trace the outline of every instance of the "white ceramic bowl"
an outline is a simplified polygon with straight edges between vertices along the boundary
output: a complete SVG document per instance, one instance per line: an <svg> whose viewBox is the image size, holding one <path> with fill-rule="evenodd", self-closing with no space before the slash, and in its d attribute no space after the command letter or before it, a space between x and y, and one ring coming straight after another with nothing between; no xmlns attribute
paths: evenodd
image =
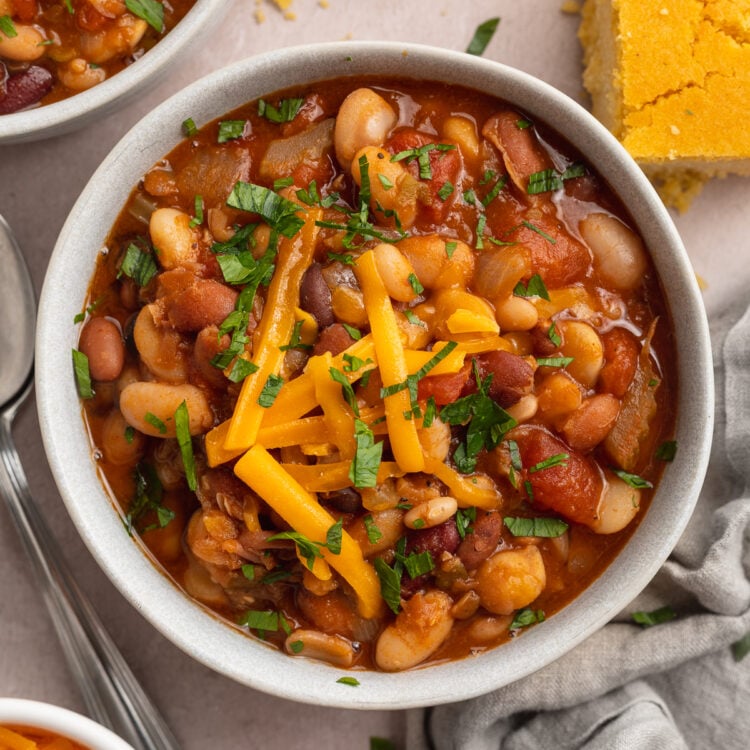
<svg viewBox="0 0 750 750"><path fill-rule="evenodd" d="M41 300L37 345L37 402L46 451L55 477L73 519L89 548L123 594L167 637L198 660L248 686L299 701L359 708L401 708L467 699L516 680L551 662L606 623L644 588L671 551L691 515L706 468L712 426L713 386L707 323L695 278L674 225L644 175L611 135L580 106L539 80L491 61L434 48L386 43L338 43L281 50L232 65L185 89L147 116L117 145L92 178L73 209L54 250ZM155 568L140 546L131 540L97 477L72 378L70 352L77 344L78 328L68 323L81 309L97 254L130 191L148 167L165 155L180 140L179 123L189 116L202 125L245 102L290 86L342 76L374 73L465 84L507 100L536 119L552 124L603 176L627 206L654 259L676 322L679 392L676 460L667 467L654 501L630 542L606 572L564 610L510 643L474 658L397 674L356 673L361 685L356 689L335 682L343 672L325 664L290 657L240 633L188 597Z"/></svg>
<svg viewBox="0 0 750 750"><path fill-rule="evenodd" d="M84 745L89 750L133 750L132 746L127 743L108 729L86 717L65 708L37 701L11 698L0 698L0 725L18 725L47 730Z"/></svg>
<svg viewBox="0 0 750 750"><path fill-rule="evenodd" d="M38 140L63 134L97 120L123 106L159 81L171 66L198 36L205 37L218 22L229 5L227 0L196 0L195 5L177 25L145 55L117 74L90 89L52 104L12 114L0 116L0 145Z"/></svg>

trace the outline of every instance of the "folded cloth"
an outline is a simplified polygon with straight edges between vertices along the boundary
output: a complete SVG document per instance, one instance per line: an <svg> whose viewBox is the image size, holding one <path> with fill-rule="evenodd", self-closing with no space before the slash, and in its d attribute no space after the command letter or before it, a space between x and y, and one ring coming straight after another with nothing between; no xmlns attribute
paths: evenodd
<svg viewBox="0 0 750 750"><path fill-rule="evenodd" d="M610 623L550 666L489 694L464 702L407 713L407 747L411 750L537 750L554 749L623 750L694 748L699 749L746 750L750 745L750 656L737 662L734 645L750 632L750 308L743 312L742 307L716 317L711 325L717 390L715 432L709 468L696 510L676 549L644 592ZM645 629L633 622L631 613L651 610L671 606L678 616L667 623Z"/></svg>

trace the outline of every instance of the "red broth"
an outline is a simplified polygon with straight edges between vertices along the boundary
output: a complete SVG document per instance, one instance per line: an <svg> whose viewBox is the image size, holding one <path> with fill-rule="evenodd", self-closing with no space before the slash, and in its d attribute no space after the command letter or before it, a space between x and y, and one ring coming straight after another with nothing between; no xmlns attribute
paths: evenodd
<svg viewBox="0 0 750 750"><path fill-rule="evenodd" d="M622 205L595 171L546 124L532 121L506 103L471 90L434 83L375 78L336 80L278 94L235 111L191 134L146 174L127 201L94 272L79 348L87 357L94 391L82 401L101 475L127 517L127 524L180 587L230 620L293 655L320 658L340 666L394 671L477 653L498 645L566 606L609 565L643 517L671 449L676 388L671 324L653 266Z"/></svg>

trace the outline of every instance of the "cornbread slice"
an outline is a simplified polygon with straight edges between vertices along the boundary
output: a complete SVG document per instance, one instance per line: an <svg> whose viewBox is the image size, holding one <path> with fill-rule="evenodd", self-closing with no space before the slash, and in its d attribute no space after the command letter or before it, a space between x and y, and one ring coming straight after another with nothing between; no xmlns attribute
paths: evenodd
<svg viewBox="0 0 750 750"><path fill-rule="evenodd" d="M750 0L584 0L579 36L584 50L584 85L592 96L593 112L617 137L655 183L666 203L684 210L708 177L750 173Z"/></svg>

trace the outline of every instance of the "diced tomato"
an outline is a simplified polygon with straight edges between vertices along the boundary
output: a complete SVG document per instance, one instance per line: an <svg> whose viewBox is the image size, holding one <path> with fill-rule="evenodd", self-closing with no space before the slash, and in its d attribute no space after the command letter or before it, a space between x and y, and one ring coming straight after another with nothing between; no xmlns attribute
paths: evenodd
<svg viewBox="0 0 750 750"><path fill-rule="evenodd" d="M75 17L77 26L86 31L90 31L94 32L102 29L109 19L105 16L97 11L94 7L87 3L85 3L76 9Z"/></svg>
<svg viewBox="0 0 750 750"><path fill-rule="evenodd" d="M466 365L457 373L446 374L423 377L418 384L418 400L423 401L433 396L437 405L445 405L453 402L459 398L471 372L470 367Z"/></svg>
<svg viewBox="0 0 750 750"><path fill-rule="evenodd" d="M37 0L12 0L11 4L13 7L13 15L23 22L30 22L34 20L38 11Z"/></svg>

